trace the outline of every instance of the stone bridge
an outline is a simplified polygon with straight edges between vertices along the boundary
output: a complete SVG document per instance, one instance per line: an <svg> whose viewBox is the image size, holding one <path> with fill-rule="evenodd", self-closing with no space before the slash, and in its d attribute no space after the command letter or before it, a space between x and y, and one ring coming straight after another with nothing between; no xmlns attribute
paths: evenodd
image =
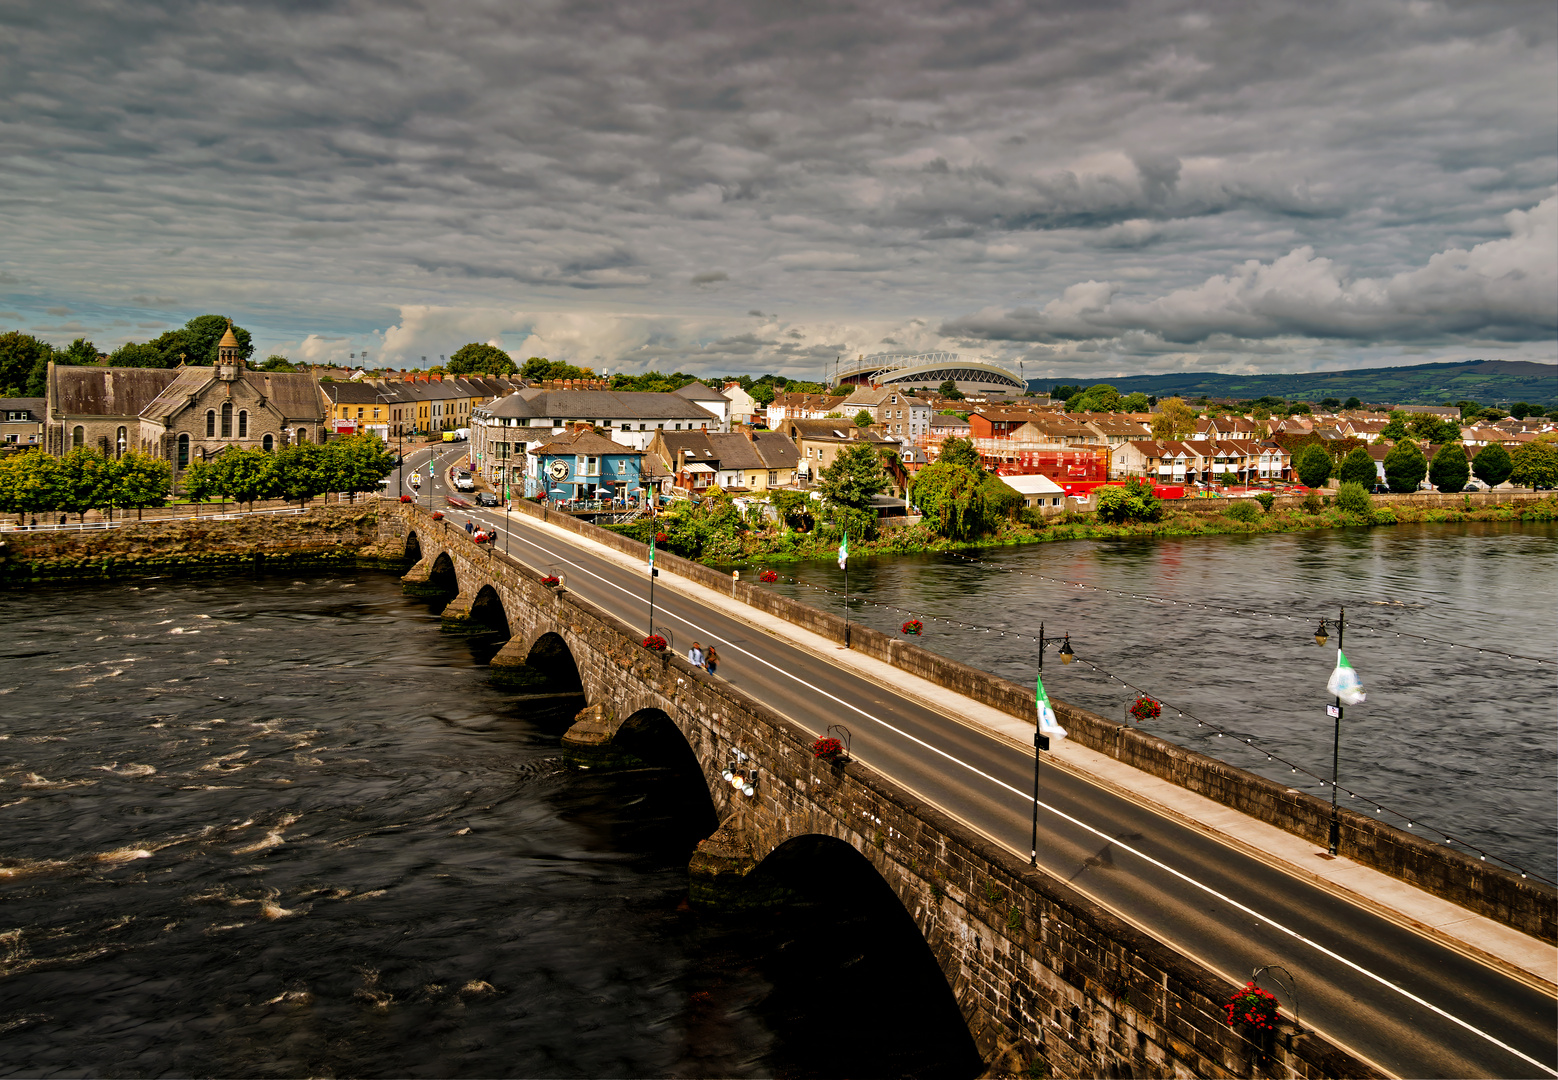
<svg viewBox="0 0 1558 1080"><path fill-rule="evenodd" d="M811 754L811 733L670 652L648 650L637 631L561 586L545 584L545 572L471 541L463 530L409 505L386 504L381 514L379 551L402 548L414 563L403 579L408 592L454 595L443 612L443 628L455 632L496 630L509 638L490 663L499 685L580 692L587 704L564 739L574 753L606 760L634 735L674 733L691 753L720 826L692 855L690 894L705 904L783 903L784 889L764 886L766 866L832 846L878 877L919 931L991 1073L1075 1076L1360 1076L1373 1072L1315 1035L1286 1030L1256 1047L1223 1022L1227 983L936 810L856 761L830 765ZM723 778L727 770L738 774L743 790Z"/></svg>

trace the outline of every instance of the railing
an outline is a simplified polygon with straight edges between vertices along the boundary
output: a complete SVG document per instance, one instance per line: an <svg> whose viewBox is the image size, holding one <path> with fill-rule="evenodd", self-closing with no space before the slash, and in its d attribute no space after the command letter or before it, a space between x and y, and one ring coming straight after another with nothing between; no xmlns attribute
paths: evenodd
<svg viewBox="0 0 1558 1080"><path fill-rule="evenodd" d="M0 525L0 532L21 532L32 533L55 532L81 532L104 531L134 524L234 520L246 517L269 515L297 515L307 512L307 507L284 507L247 511L239 511L209 514L198 514L189 516L161 514L148 518L132 519L125 518L115 521L80 523L26 525L9 524Z"/></svg>

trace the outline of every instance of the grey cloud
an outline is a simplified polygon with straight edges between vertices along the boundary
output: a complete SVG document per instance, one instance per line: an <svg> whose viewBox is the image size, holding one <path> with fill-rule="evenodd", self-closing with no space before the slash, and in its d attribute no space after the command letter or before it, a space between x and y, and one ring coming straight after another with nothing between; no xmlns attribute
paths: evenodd
<svg viewBox="0 0 1558 1080"><path fill-rule="evenodd" d="M696 285L705 285L729 280L729 275L723 271L709 271L693 275L690 279L690 283Z"/></svg>
<svg viewBox="0 0 1558 1080"><path fill-rule="evenodd" d="M53 306L45 309L46 313L58 317L63 317L76 314L75 310L68 307L60 306Z"/></svg>

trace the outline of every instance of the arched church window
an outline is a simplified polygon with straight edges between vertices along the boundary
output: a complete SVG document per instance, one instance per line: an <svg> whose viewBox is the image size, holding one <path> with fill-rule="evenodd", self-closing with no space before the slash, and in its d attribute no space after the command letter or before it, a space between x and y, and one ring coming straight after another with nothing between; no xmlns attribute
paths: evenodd
<svg viewBox="0 0 1558 1080"><path fill-rule="evenodd" d="M188 468L190 460L190 436L185 433L179 435L177 446L177 467L181 470Z"/></svg>
<svg viewBox="0 0 1558 1080"><path fill-rule="evenodd" d="M248 434L248 415L246 410L243 410L238 413L238 438L246 438Z"/></svg>
<svg viewBox="0 0 1558 1080"><path fill-rule="evenodd" d="M79 425L73 428L72 437L72 445L75 449L84 446L84 428Z"/></svg>
<svg viewBox="0 0 1558 1080"><path fill-rule="evenodd" d="M308 442L308 433L306 428L299 428L297 431L297 443L302 444Z"/></svg>
<svg viewBox="0 0 1558 1080"><path fill-rule="evenodd" d="M264 451L269 452L273 451L274 447L274 435L267 433L262 437L262 447Z"/></svg>
<svg viewBox="0 0 1558 1080"><path fill-rule="evenodd" d="M231 402L225 402L221 407L221 438L232 438L233 407Z"/></svg>
<svg viewBox="0 0 1558 1080"><path fill-rule="evenodd" d="M206 414L206 437L215 437L216 431L216 415L214 410L208 410Z"/></svg>

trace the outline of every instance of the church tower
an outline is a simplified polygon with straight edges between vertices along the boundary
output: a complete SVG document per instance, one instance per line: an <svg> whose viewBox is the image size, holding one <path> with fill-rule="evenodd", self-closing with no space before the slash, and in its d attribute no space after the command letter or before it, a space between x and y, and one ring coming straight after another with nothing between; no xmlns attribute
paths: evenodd
<svg viewBox="0 0 1558 1080"><path fill-rule="evenodd" d="M243 367L243 361L240 354L240 345L233 331L231 320L228 320L228 327L218 344L217 377L225 381L235 381Z"/></svg>

